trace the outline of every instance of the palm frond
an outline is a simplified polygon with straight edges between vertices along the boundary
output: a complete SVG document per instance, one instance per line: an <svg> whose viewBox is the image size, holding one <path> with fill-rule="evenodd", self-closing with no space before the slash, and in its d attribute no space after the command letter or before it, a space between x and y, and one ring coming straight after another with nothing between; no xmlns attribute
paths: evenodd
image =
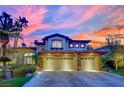
<svg viewBox="0 0 124 93"><path fill-rule="evenodd" d="M23 37L21 33L23 31L23 27L24 28L28 27L28 22L26 18L24 17L18 16L20 17L15 19L11 18L11 15L6 13L7 12L2 12L2 14L0 16L0 41L5 41L3 40L8 41L8 39L15 38L24 39L21 37Z"/></svg>

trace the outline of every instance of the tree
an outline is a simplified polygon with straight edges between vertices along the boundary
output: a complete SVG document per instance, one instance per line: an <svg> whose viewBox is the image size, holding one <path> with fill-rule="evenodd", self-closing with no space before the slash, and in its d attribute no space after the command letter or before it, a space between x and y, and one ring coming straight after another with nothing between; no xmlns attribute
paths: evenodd
<svg viewBox="0 0 124 93"><path fill-rule="evenodd" d="M27 19L24 17L18 17L20 18L16 20L14 24L15 28L14 30L16 33L17 34L13 35L14 39L14 51L13 49L14 56L15 58L15 49L17 46L18 40L19 38L22 39L21 32L24 30L22 29L28 27L27 23L28 25L28 23Z"/></svg>
<svg viewBox="0 0 124 93"><path fill-rule="evenodd" d="M24 47L28 46L24 43L21 44L23 48Z"/></svg>
<svg viewBox="0 0 124 93"><path fill-rule="evenodd" d="M115 57L117 57L116 53L117 55L117 51L115 51L121 48L121 44L120 46L121 42L121 41L119 37L123 35L121 34L109 34L106 39L106 45L107 43L109 50L110 48L111 54L110 52L109 56L111 59L115 59L115 64L116 68L115 66L116 70L118 70L118 63L116 59L118 59Z"/></svg>
<svg viewBox="0 0 124 93"><path fill-rule="evenodd" d="M39 66L41 64L37 61L42 58L41 57L40 55L36 55L36 54L32 56L32 58L35 62L35 64Z"/></svg>
<svg viewBox="0 0 124 93"><path fill-rule="evenodd" d="M6 62L10 62L12 60L10 58L6 57L1 57L0 60L0 62L3 62L3 67L6 68Z"/></svg>
<svg viewBox="0 0 124 93"><path fill-rule="evenodd" d="M103 65L104 67L106 63L106 58L100 57L100 61Z"/></svg>
<svg viewBox="0 0 124 93"><path fill-rule="evenodd" d="M7 47L8 42L9 44L9 31L11 34L13 20L12 19L11 17L10 19L10 15L4 12L3 12L1 16L0 17L0 41L2 45L3 53L3 55L1 56L6 57Z"/></svg>
<svg viewBox="0 0 124 93"><path fill-rule="evenodd" d="M39 40L35 40L34 43L35 47L37 47L38 41Z"/></svg>
<svg viewBox="0 0 124 93"><path fill-rule="evenodd" d="M11 19L11 15L10 15L5 12L3 12L0 16L0 41L2 45L2 56L3 58L7 57L7 44L9 43L10 39L10 38L14 38L15 39L21 38L20 32L23 30L23 27L27 27L27 24L28 22L25 17L19 17L19 19L15 19L15 21L12 17ZM15 45L13 46L16 46L17 42L15 42ZM4 72L6 68L7 67L4 67ZM5 65L6 64L2 65L5 66ZM14 40L16 41L18 40Z"/></svg>
<svg viewBox="0 0 124 93"><path fill-rule="evenodd" d="M39 61L37 60L41 58L41 56L39 55L33 55L32 57L35 62Z"/></svg>
<svg viewBox="0 0 124 93"><path fill-rule="evenodd" d="M10 15L5 12L3 12L0 17L0 42L2 43L3 53L4 58L6 56L7 48L7 44L9 43L9 39L12 38L16 39L14 41L14 47L17 46L18 38L22 38L20 33L23 29L24 26L25 28L29 25L27 25L28 22L25 17L19 17L19 18L14 20L14 19L11 18L11 15Z"/></svg>

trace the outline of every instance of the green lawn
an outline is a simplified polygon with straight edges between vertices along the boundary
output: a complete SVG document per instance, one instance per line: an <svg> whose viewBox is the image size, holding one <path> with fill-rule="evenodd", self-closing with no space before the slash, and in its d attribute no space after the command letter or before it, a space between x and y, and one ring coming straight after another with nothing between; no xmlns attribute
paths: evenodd
<svg viewBox="0 0 124 93"><path fill-rule="evenodd" d="M117 74L123 76L124 76L124 69L119 69L121 70L113 70L113 72L111 73Z"/></svg>
<svg viewBox="0 0 124 93"><path fill-rule="evenodd" d="M11 80L4 80L0 81L0 87L21 87L22 86L32 78L33 77L19 77L15 78Z"/></svg>

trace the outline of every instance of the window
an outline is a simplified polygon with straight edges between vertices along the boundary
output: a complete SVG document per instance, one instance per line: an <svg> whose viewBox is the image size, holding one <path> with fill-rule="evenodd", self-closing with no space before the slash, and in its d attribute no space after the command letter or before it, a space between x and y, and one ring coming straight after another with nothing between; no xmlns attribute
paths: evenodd
<svg viewBox="0 0 124 93"><path fill-rule="evenodd" d="M78 45L77 43L75 46L76 48L80 46Z"/></svg>
<svg viewBox="0 0 124 93"><path fill-rule="evenodd" d="M56 40L52 41L52 48L62 48L62 41L60 40Z"/></svg>
<svg viewBox="0 0 124 93"><path fill-rule="evenodd" d="M83 48L84 46L84 44L81 44L80 47Z"/></svg>
<svg viewBox="0 0 124 93"><path fill-rule="evenodd" d="M71 49L73 46L73 44L70 44Z"/></svg>

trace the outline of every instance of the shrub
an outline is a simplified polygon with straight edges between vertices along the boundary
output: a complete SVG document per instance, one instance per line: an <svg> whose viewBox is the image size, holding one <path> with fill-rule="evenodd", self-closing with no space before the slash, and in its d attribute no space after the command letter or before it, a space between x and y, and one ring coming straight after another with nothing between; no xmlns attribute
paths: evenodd
<svg viewBox="0 0 124 93"><path fill-rule="evenodd" d="M2 62L10 62L12 60L10 58L6 57L1 57L0 60Z"/></svg>
<svg viewBox="0 0 124 93"><path fill-rule="evenodd" d="M24 65L20 66L20 67L13 70L13 73L14 77L23 77L28 73L32 73L33 74L35 72L36 68L34 65Z"/></svg>
<svg viewBox="0 0 124 93"><path fill-rule="evenodd" d="M23 72L19 69L15 69L13 72L13 76L16 77L23 77Z"/></svg>
<svg viewBox="0 0 124 93"><path fill-rule="evenodd" d="M0 79L3 78L4 78L4 74L3 70L0 69Z"/></svg>
<svg viewBox="0 0 124 93"><path fill-rule="evenodd" d="M13 70L20 67L18 64L10 64L11 69Z"/></svg>

